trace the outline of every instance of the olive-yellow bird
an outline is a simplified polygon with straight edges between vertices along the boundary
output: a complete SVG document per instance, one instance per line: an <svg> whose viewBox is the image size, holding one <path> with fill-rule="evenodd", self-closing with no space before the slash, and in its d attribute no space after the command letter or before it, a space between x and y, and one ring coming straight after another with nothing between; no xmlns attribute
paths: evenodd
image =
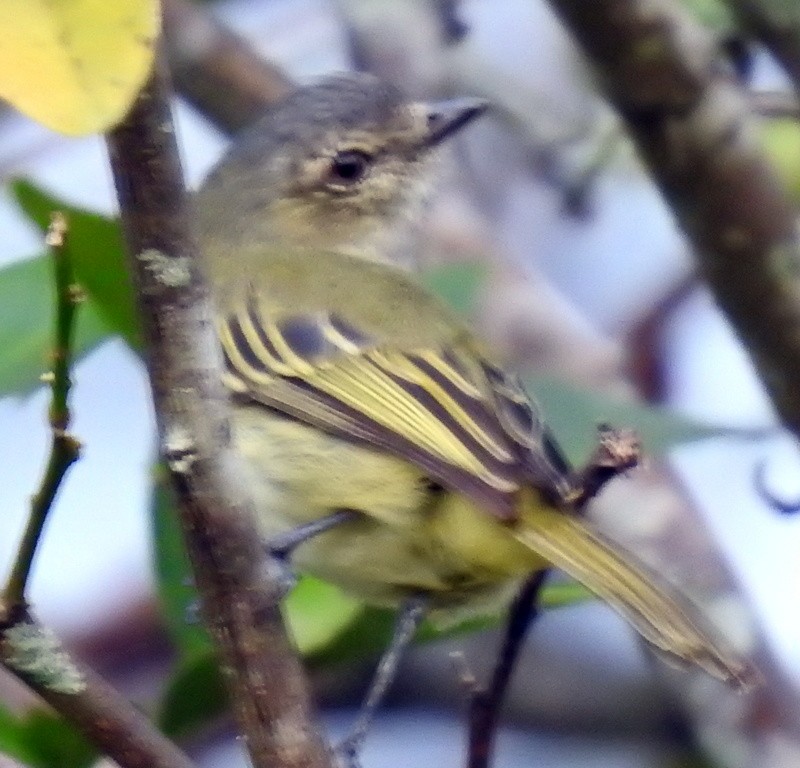
<svg viewBox="0 0 800 768"><path fill-rule="evenodd" d="M342 75L297 90L239 137L196 195L201 244L219 313L218 325L233 405L234 440L246 462L264 541L279 540L295 527L304 532L292 554L294 564L371 603L391 606L418 599L438 613L497 603L525 575L555 565L616 609L653 647L673 659L698 665L720 679L741 686L752 678L752 670L721 640L689 601L576 512L580 492L528 394L467 326L417 281L413 272L415 227L436 176L440 143L484 110L485 104L469 99L433 104L412 101L392 87L368 75Z"/></svg>

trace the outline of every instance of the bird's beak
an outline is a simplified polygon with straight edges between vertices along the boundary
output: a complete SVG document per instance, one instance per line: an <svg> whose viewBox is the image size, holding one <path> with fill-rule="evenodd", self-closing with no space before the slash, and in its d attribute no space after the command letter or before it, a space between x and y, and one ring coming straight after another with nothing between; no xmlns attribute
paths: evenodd
<svg viewBox="0 0 800 768"><path fill-rule="evenodd" d="M484 113L489 106L489 102L485 100L476 98L461 98L427 104L428 114L428 133L423 143L427 147L433 147L459 130L474 118Z"/></svg>

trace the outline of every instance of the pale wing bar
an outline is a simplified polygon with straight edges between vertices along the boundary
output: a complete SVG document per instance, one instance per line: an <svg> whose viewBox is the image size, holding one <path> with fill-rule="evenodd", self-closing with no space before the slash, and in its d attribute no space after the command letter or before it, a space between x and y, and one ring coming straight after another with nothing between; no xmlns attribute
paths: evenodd
<svg viewBox="0 0 800 768"><path fill-rule="evenodd" d="M549 436L521 387L496 368L454 344L450 349L402 351L382 348L378 342L340 318L322 313L295 313L273 318L252 301L220 322L219 332L227 366L226 385L237 395L351 440L367 441L409 459L442 484L468 494L503 519L514 519L516 495L522 485L532 485L557 500L566 479L557 454L547 451Z"/></svg>

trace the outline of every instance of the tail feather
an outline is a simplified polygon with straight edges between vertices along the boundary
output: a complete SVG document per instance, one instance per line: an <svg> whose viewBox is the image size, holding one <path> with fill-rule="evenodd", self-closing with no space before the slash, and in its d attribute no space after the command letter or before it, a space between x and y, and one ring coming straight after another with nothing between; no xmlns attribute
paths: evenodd
<svg viewBox="0 0 800 768"><path fill-rule="evenodd" d="M758 674L750 664L722 642L712 638L713 631L695 606L653 574L647 567L617 545L613 545L592 529L586 520L537 504L525 510L515 526L514 535L523 544L581 583L606 602L632 624L645 640L669 660L697 665L712 675L740 689L750 688L758 679Z"/></svg>

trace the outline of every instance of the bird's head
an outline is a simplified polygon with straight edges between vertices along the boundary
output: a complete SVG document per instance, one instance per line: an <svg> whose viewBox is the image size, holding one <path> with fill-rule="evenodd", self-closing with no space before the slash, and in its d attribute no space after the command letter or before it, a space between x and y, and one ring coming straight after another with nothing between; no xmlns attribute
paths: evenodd
<svg viewBox="0 0 800 768"><path fill-rule="evenodd" d="M394 87L368 74L352 74L330 77L317 84L296 90L240 135L198 193L201 236L231 240L231 247L243 240L314 249L341 250L373 259L394 260L396 246L404 242L402 234L420 213L436 178L437 150L443 141L485 110L487 102L477 99L461 99L436 103L412 101Z"/></svg>

